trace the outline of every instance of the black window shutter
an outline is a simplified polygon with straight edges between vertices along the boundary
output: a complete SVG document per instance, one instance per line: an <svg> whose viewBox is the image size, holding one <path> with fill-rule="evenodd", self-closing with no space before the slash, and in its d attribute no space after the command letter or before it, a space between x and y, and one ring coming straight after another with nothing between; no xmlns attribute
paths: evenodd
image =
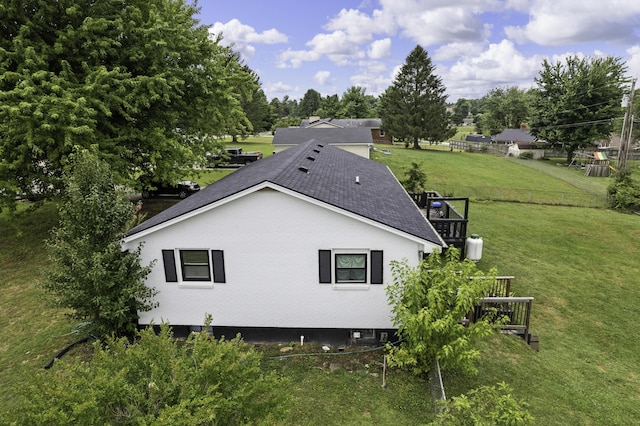
<svg viewBox="0 0 640 426"><path fill-rule="evenodd" d="M371 284L383 284L383 265L384 267L383 258L383 251L379 250L373 250L370 252L371 256Z"/></svg>
<svg viewBox="0 0 640 426"><path fill-rule="evenodd" d="M175 258L175 250L162 250L163 263L164 265L165 278L167 282L178 282L177 276Z"/></svg>
<svg viewBox="0 0 640 426"><path fill-rule="evenodd" d="M212 250L213 275L213 279L214 283L225 283L226 281L224 259L224 255L222 250Z"/></svg>
<svg viewBox="0 0 640 426"><path fill-rule="evenodd" d="M331 250L319 250L319 283L331 283Z"/></svg>

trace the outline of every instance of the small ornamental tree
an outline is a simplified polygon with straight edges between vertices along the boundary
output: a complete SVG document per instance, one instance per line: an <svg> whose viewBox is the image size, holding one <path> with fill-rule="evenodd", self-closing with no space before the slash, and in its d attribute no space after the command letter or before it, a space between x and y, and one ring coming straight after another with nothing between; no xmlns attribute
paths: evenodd
<svg viewBox="0 0 640 426"><path fill-rule="evenodd" d="M113 334L120 336L133 332L136 328L137 312L149 310L154 306L151 300L156 291L144 285L144 280L150 271L150 266L141 266L140 261L140 246L134 251L122 251L121 240L125 231L134 222L137 212L136 208L113 183L110 168L106 163L100 160L95 150L80 149L73 154L71 166L64 175L65 190L60 208L60 224L53 231L47 243L53 267L43 285L57 306L69 309L72 317L88 321L92 332L99 335Z"/></svg>
<svg viewBox="0 0 640 426"><path fill-rule="evenodd" d="M158 335L151 326L139 332L137 341L132 344L125 338L109 338L104 342L95 342L93 359L89 362L76 358L57 360L53 369L40 372L24 390L29 401L21 414L20 424L48 424L197 425L228 425L255 424L262 421L269 425L285 412L288 397L282 379L273 371L264 373L261 367L262 353L248 346L239 337L229 340L212 338L208 333L210 318L202 332L191 334L185 342L179 342L174 338L168 325L161 325Z"/></svg>
<svg viewBox="0 0 640 426"><path fill-rule="evenodd" d="M408 192L417 193L424 191L425 185L427 180L427 176L422 168L422 164L418 164L417 162L411 162L411 167L405 170L406 177L401 183Z"/></svg>
<svg viewBox="0 0 640 426"><path fill-rule="evenodd" d="M390 365L411 367L416 375L427 373L437 360L444 369L460 369L463 373L476 374L475 361L479 359L480 354L473 344L476 339L489 335L496 329L498 323L491 318L485 318L468 325L463 325L462 321L478 301L488 293L496 275L496 271L492 269L488 274L481 272L475 263L467 259L460 261L460 252L454 248L449 248L443 258L439 252L434 252L416 268L411 266L405 261L391 261L394 283L387 288L388 299L393 311L393 321L402 342L399 346L389 346Z"/></svg>

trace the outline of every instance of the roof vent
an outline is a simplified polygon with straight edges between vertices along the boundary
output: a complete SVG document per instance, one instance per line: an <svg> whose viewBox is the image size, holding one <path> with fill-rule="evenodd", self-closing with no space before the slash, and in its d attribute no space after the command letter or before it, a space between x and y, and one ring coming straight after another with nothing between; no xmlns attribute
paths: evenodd
<svg viewBox="0 0 640 426"><path fill-rule="evenodd" d="M307 167L301 166L297 168L299 169L298 170L308 174L309 170Z"/></svg>
<svg viewBox="0 0 640 426"><path fill-rule="evenodd" d="M355 183L359 185L360 184L360 180L359 176L356 176L355 179Z"/></svg>
<svg viewBox="0 0 640 426"><path fill-rule="evenodd" d="M311 161L315 161L315 157L311 156L308 156L307 159Z"/></svg>
<svg viewBox="0 0 640 426"><path fill-rule="evenodd" d="M321 148L325 147L324 146L323 144L318 144L317 146Z"/></svg>
<svg viewBox="0 0 640 426"><path fill-rule="evenodd" d="M321 152L317 149L312 150L316 153L320 153Z"/></svg>

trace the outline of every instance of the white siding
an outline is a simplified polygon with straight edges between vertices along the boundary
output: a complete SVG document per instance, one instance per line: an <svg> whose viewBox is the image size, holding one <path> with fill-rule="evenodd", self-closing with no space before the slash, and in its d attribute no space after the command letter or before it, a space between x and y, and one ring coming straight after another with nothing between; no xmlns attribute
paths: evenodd
<svg viewBox="0 0 640 426"><path fill-rule="evenodd" d="M174 325L200 325L207 313L213 315L213 325L247 327L352 328L392 328L385 289L392 279L388 262L405 258L417 265L422 244L295 197L270 189L263 189L146 236L142 255L144 265L157 258L148 282L159 291L157 309L140 314L141 325L165 320ZM319 249L360 249L384 251L384 285L319 284ZM209 283L204 286L165 282L161 249L215 249L224 251L226 283ZM139 241L133 240L130 244L136 245Z"/></svg>
<svg viewBox="0 0 640 426"><path fill-rule="evenodd" d="M370 159L369 151L370 153L370 148L368 144L330 144L332 145L365 158ZM273 152L276 153L282 152L288 148L292 147L292 145L273 145Z"/></svg>

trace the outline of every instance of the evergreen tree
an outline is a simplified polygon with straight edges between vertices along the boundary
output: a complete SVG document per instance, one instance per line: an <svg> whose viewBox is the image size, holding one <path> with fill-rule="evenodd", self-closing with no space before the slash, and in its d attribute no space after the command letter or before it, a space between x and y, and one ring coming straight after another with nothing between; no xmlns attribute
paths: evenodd
<svg viewBox="0 0 640 426"><path fill-rule="evenodd" d="M322 99L321 94L313 89L308 89L303 98L299 104L298 113L300 117L308 118L309 117L316 114L316 111L320 108Z"/></svg>
<svg viewBox="0 0 640 426"><path fill-rule="evenodd" d="M451 126L451 118L447 111L445 88L440 77L434 73L435 68L426 51L419 44L408 56L405 63L393 83L382 96L381 103L381 117L384 130L394 138L405 140L407 144L411 141L415 149L419 149L419 140L424 139L434 142L444 141L455 134L455 130Z"/></svg>
<svg viewBox="0 0 640 426"><path fill-rule="evenodd" d="M601 58L582 58L570 55L565 62L551 63L544 59L539 76L535 79L537 86L534 92L532 112L530 121L531 133L539 139L564 147L567 153L567 162L571 161L575 150L592 144L597 140L608 138L612 132L614 119L622 116L621 103L623 94L624 74L626 69L620 58L609 57Z"/></svg>
<svg viewBox="0 0 640 426"><path fill-rule="evenodd" d="M156 292L145 285L144 280L150 272L150 266L140 266L140 247L133 251L122 252L121 241L124 231L130 227L139 213L136 208L114 184L109 166L99 158L95 150L78 149L71 157L72 164L63 177L66 185L60 212L60 223L47 243L54 268L42 285L52 297L57 306L71 310L70 315L74 318L90 322L91 331L99 335L115 334L119 336L131 333L137 328L137 311L149 311L154 305L151 300Z"/></svg>

